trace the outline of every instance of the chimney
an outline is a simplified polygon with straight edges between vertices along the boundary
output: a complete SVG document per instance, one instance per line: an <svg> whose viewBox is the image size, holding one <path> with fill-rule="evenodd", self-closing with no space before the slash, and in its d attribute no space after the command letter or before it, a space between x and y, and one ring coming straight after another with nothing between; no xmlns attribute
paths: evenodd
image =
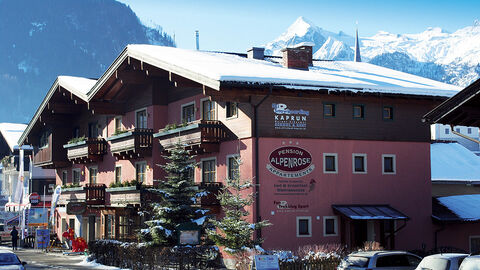
<svg viewBox="0 0 480 270"><path fill-rule="evenodd" d="M288 68L308 70L308 67L313 65L312 53L314 44L308 42L304 42L296 45L295 47L282 49L283 55L283 65Z"/></svg>
<svg viewBox="0 0 480 270"><path fill-rule="evenodd" d="M264 59L264 50L266 49L259 47L252 47L251 49L247 50L247 55L249 59L265 60Z"/></svg>

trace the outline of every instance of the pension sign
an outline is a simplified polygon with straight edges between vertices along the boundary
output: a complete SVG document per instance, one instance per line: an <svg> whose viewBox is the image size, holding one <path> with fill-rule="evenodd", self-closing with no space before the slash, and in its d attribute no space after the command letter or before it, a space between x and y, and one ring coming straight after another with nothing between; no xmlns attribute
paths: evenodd
<svg viewBox="0 0 480 270"><path fill-rule="evenodd" d="M312 158L311 154L307 151L301 148L293 146L285 146L277 149L271 152L269 156L269 161L266 166L269 171L274 174L281 177L288 178L298 178L307 175L313 171L315 167L312 162Z"/></svg>

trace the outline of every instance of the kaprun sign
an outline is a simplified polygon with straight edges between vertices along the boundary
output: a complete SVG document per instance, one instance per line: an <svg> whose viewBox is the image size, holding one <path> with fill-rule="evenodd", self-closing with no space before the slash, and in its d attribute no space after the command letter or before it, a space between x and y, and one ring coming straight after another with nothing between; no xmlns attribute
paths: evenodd
<svg viewBox="0 0 480 270"><path fill-rule="evenodd" d="M312 162L312 158L311 154L307 151L301 148L293 146L285 146L277 149L271 152L269 156L269 162L266 166L269 171L274 174L281 177L286 178L298 178L309 174L313 171L315 167Z"/></svg>
<svg viewBox="0 0 480 270"><path fill-rule="evenodd" d="M280 104L272 103L272 107L274 114L274 125L275 129L280 130L306 130L307 126L307 118L310 112L302 109L295 110L289 109L286 104L278 103Z"/></svg>

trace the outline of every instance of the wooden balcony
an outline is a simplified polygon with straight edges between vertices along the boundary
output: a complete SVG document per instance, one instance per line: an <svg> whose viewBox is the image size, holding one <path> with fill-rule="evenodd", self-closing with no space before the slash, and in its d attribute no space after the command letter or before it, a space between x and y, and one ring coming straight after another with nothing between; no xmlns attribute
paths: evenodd
<svg viewBox="0 0 480 270"><path fill-rule="evenodd" d="M223 188L223 184L219 182L203 182L199 184L200 188L208 192L207 196L204 196L200 198L200 202L201 206L219 206L220 204L219 199L218 201L217 196L222 189Z"/></svg>
<svg viewBox="0 0 480 270"><path fill-rule="evenodd" d="M85 200L88 206L89 205L105 205L105 194L106 186L103 184L87 184L84 188L85 192Z"/></svg>
<svg viewBox="0 0 480 270"><path fill-rule="evenodd" d="M42 148L36 149L33 159L33 165L36 167L40 167L44 169L53 169L65 167L70 164L64 155L63 151L53 151L54 148L51 143L47 146Z"/></svg>
<svg viewBox="0 0 480 270"><path fill-rule="evenodd" d="M103 156L107 153L107 145L106 141L102 138L87 138L86 140L79 142L75 143L67 144L63 146L67 151L67 157L72 163L82 164L101 161L103 160Z"/></svg>
<svg viewBox="0 0 480 270"><path fill-rule="evenodd" d="M214 120L199 120L189 124L185 127L181 127L169 130L164 129L152 136L158 138L162 148L167 151L173 148L178 144L184 145L186 149L191 151L194 154L198 154L218 152L220 142L228 138L228 134L227 129L222 122Z"/></svg>
<svg viewBox="0 0 480 270"><path fill-rule="evenodd" d="M142 157L147 157L152 155L153 137L153 129L141 129L137 128L117 135L112 136L106 139L110 142L110 149L113 155L119 159L126 159Z"/></svg>

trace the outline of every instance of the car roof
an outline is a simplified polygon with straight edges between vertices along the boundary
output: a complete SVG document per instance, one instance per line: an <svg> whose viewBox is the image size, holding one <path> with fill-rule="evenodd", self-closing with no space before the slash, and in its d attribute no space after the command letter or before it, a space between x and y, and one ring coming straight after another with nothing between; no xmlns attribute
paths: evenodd
<svg viewBox="0 0 480 270"><path fill-rule="evenodd" d="M372 257L376 255L381 255L386 254L390 255L397 254L411 254L405 251L359 251L357 252L356 252L349 254L353 256L368 257Z"/></svg>
<svg viewBox="0 0 480 270"><path fill-rule="evenodd" d="M458 253L443 253L439 254L435 254L424 257L427 258L445 258L447 259L452 258L456 258L465 257L469 255L470 254Z"/></svg>
<svg viewBox="0 0 480 270"><path fill-rule="evenodd" d="M0 249L0 254L4 253L5 254L15 254L15 253L9 250Z"/></svg>

